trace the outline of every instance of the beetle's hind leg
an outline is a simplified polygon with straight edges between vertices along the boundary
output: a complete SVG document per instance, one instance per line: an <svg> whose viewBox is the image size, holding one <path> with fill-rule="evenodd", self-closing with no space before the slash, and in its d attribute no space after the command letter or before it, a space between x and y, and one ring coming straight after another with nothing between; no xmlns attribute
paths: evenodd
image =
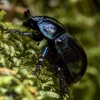
<svg viewBox="0 0 100 100"><path fill-rule="evenodd" d="M65 79L60 67L56 65L53 65L53 67L57 72L56 73L59 79L60 85L60 94L61 98L60 96L61 100L66 100L66 96L64 95L68 94L68 85Z"/></svg>

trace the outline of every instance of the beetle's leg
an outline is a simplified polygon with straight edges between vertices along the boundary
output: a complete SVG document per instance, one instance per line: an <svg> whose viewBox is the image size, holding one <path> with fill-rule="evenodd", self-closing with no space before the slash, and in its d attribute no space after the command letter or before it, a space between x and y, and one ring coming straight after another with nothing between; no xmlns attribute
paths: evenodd
<svg viewBox="0 0 100 100"><path fill-rule="evenodd" d="M8 30L5 32L9 34L14 34L12 33L17 34L24 36L30 37L32 39L36 41L40 41L44 38L42 34L39 32L22 32L18 30L12 29Z"/></svg>
<svg viewBox="0 0 100 100"><path fill-rule="evenodd" d="M31 38L33 37L33 33L31 32L22 32L18 30L12 29L8 30L7 29L6 33L11 34L15 33L13 34L19 34L23 36L27 36Z"/></svg>
<svg viewBox="0 0 100 100"><path fill-rule="evenodd" d="M65 94L68 94L68 85L64 78L64 76L62 72L60 67L56 65L53 66L56 67L57 71L58 79L59 77L60 86L60 90L61 100L65 100L64 97L65 99Z"/></svg>
<svg viewBox="0 0 100 100"><path fill-rule="evenodd" d="M35 75L37 71L38 73L38 71L42 66L42 62L43 64L44 58L45 58L47 53L49 49L49 47L45 47L42 52L39 59L38 58L38 62L35 70L33 74Z"/></svg>
<svg viewBox="0 0 100 100"><path fill-rule="evenodd" d="M65 99L65 94L68 94L68 84L66 83L64 78L62 77L64 76L60 76L63 74L59 74L60 87L60 90L61 100L65 100L64 97Z"/></svg>

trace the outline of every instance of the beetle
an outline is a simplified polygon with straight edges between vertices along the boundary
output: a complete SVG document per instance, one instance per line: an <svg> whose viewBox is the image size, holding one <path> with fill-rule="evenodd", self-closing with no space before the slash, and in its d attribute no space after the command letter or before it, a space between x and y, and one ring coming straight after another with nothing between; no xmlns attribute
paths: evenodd
<svg viewBox="0 0 100 100"><path fill-rule="evenodd" d="M51 65L51 70L56 73L56 75L59 79L60 85L60 89L61 99L64 100L64 96L67 92L68 94L68 88L69 84L75 83L79 81L81 79L85 72L87 67L87 58L86 54L84 50L77 40L72 36L68 33L66 29L60 22L53 18L45 16L31 16L29 10L28 10L24 12L26 19L23 23L24 26L29 28L30 29L37 30L37 33L33 34L33 39L36 41L41 41L44 37L48 42L48 46L47 46L43 49L37 64L36 71L35 69L34 74L41 68L45 57L46 58L47 58Z"/></svg>
<svg viewBox="0 0 100 100"><path fill-rule="evenodd" d="M53 73L58 77L60 84L60 90L61 100L64 100L65 94L69 93L68 92L68 87L69 85L77 82L81 79L85 72L87 67L87 58L86 54L84 50L77 40L71 35L68 33L66 29L60 22L53 18L46 16L31 16L30 11L28 10L24 12L26 18L24 22L23 20L23 25L29 29L32 29L38 31L36 32L31 34L31 38L36 41L38 42L45 38L48 42L48 45L44 48L43 49L38 60L38 62L36 68L34 72L34 75L38 72L40 68L42 68L43 65L42 65L45 58L49 61L51 65L50 68Z"/></svg>

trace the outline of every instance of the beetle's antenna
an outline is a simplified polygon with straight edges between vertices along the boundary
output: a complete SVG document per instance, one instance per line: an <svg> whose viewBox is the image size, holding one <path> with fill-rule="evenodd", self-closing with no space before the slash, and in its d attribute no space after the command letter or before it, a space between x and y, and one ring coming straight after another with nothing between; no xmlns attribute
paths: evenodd
<svg viewBox="0 0 100 100"><path fill-rule="evenodd" d="M24 14L27 19L28 17L26 10L25 12L24 10Z"/></svg>
<svg viewBox="0 0 100 100"><path fill-rule="evenodd" d="M27 11L24 11L24 14L26 18L27 18L31 17L30 10L27 9Z"/></svg>
<svg viewBox="0 0 100 100"><path fill-rule="evenodd" d="M30 12L31 11L27 9L27 13L30 17L31 16Z"/></svg>

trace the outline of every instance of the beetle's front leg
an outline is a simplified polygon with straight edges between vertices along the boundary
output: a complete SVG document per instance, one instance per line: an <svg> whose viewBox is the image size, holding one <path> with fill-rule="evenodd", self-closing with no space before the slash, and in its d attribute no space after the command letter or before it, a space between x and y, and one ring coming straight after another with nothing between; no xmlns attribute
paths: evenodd
<svg viewBox="0 0 100 100"><path fill-rule="evenodd" d="M42 52L39 59L38 58L38 62L35 70L33 74L34 74L35 76L36 72L38 72L38 71L42 66L44 59L45 58L47 53L48 53L49 47L45 47Z"/></svg>
<svg viewBox="0 0 100 100"><path fill-rule="evenodd" d="M26 36L32 38L33 37L33 33L31 32L22 32L18 30L12 29L8 30L7 29L6 33L11 34L15 33L13 34L19 34L23 36Z"/></svg>
<svg viewBox="0 0 100 100"><path fill-rule="evenodd" d="M40 41L44 38L42 34L39 32L23 32L25 31L22 32L18 30L12 29L8 30L7 29L6 33L10 34L14 33L12 34L18 34L24 36L30 37L32 39L36 41Z"/></svg>

